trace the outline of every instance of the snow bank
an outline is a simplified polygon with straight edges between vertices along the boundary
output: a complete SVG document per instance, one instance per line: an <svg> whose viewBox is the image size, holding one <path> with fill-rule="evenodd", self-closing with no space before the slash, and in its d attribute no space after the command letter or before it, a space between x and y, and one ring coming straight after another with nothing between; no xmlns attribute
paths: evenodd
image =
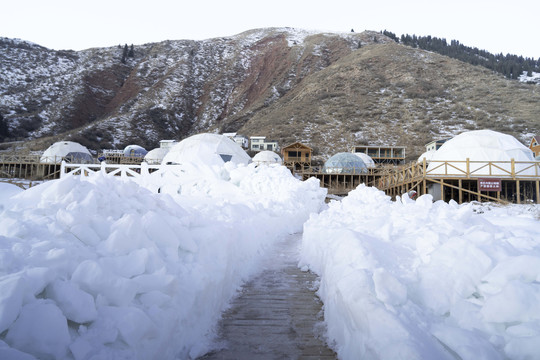
<svg viewBox="0 0 540 360"><path fill-rule="evenodd" d="M288 233L300 230L311 213L319 211L326 193L315 180L304 182L298 181L283 167L229 166L214 171L200 170L193 165L190 173L164 174L139 182L100 175L87 178L75 176L45 183L10 197L0 215L0 359L168 359L196 357L206 352L211 342L213 328L230 299L241 284L258 269L258 261L268 247Z"/></svg>
<svg viewBox="0 0 540 360"><path fill-rule="evenodd" d="M453 359L455 355L462 359L536 359L540 351L540 205L505 207L437 202L433 203L430 195L421 196L416 202L406 197L394 203L380 191L361 185L340 202L332 202L327 210L311 217L304 227L301 265L309 268L322 276L319 294L323 302L330 340L335 342L336 351L341 359Z"/></svg>

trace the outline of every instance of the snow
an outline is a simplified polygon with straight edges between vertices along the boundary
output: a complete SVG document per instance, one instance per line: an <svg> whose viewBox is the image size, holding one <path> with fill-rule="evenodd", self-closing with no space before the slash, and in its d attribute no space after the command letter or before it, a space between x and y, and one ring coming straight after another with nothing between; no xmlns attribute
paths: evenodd
<svg viewBox="0 0 540 360"><path fill-rule="evenodd" d="M429 194L412 201L407 195L395 202L378 190L361 185L340 202L333 200L325 211L311 216L304 226L301 266L311 269L321 276L321 285L318 293L323 301L329 339L334 343L340 359L368 358L373 359L534 359L540 352L540 205L504 206L434 202Z"/></svg>
<svg viewBox="0 0 540 360"><path fill-rule="evenodd" d="M342 359L535 359L540 352L540 205L500 205L433 201L429 194L412 201L406 195L394 202L379 190L361 185L340 201L323 202L327 193L314 178L301 182L284 167L228 162L204 164L196 158L196 162L182 161L181 165L164 166L149 175L130 178L96 173L90 176L68 176L23 190L11 184L0 183L0 359L187 359L199 357L212 348L216 323L242 285L262 270L263 259L289 234L303 232L300 267L320 275L318 294L323 302L328 341Z"/></svg>
<svg viewBox="0 0 540 360"><path fill-rule="evenodd" d="M141 180L107 176L99 173L90 177L71 176L47 182L24 191L13 191L12 185L0 186L0 358L17 359L152 359L194 358L209 350L216 321L242 283L257 272L260 259L273 244L288 234L300 231L309 214L318 212L324 203L325 192L315 179L304 182L295 179L285 167L237 166L229 161L219 172L201 171L193 164L188 175L182 171L168 177L159 175Z"/></svg>

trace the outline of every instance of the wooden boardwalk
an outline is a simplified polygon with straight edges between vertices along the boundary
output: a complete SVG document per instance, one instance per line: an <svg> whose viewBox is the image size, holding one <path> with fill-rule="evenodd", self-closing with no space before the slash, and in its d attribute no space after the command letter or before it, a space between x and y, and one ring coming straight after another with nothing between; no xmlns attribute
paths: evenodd
<svg viewBox="0 0 540 360"><path fill-rule="evenodd" d="M326 346L324 339L325 326L322 322L322 305L315 293L317 278L313 273L300 271L297 266L300 241L300 235L293 235L277 247L275 254L271 254L262 273L244 286L242 291L232 304L230 309L224 313L223 318L219 325L217 345L219 349L200 358L205 360L216 359L229 360L256 359L337 359L336 354Z"/></svg>

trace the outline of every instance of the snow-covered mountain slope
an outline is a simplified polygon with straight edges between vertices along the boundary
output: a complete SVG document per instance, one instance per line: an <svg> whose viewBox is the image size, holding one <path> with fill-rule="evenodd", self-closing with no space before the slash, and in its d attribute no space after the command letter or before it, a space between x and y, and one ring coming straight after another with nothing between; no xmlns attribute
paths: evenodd
<svg viewBox="0 0 540 360"><path fill-rule="evenodd" d="M159 140L167 138L178 139L204 131L237 131L246 135L264 135L285 144L295 141L308 142L321 157L346 149L358 142L411 145L411 156L420 151L426 140L468 129L482 128L495 123L497 130L512 133L523 140L540 129L536 116L540 110L540 95L538 86L508 80L482 69L432 53L399 45L378 32L348 33L317 33L287 28L269 28L248 31L235 36L201 41L181 40L134 46L132 57L123 62L124 46L73 51L54 51L20 40L0 38L0 113L9 130L0 140L31 140L30 147L44 150L53 140L68 139L80 142L92 149L120 147L134 143L150 148L157 146Z"/></svg>

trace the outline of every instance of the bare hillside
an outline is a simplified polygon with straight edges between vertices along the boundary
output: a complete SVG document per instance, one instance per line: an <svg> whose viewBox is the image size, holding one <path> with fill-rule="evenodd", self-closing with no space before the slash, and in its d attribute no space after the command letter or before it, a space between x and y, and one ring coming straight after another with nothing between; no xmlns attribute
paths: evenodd
<svg viewBox="0 0 540 360"><path fill-rule="evenodd" d="M406 145L411 159L423 152L423 145L434 138L451 136L467 129L488 128L513 134L525 143L533 133L540 133L540 86L508 80L487 70L432 53L400 45L378 32L320 34L286 28L253 30L232 37L195 41L168 41L134 47L132 56L122 61L124 46L76 51L54 51L19 40L0 38L0 112L10 132L2 141L22 140L29 148L42 150L55 140L68 139L78 141L92 149L121 148L130 143L140 144L149 149L157 146L160 139L181 139L199 132L237 131L249 136L265 135L284 144L300 140L312 146L321 159L357 144Z"/></svg>

